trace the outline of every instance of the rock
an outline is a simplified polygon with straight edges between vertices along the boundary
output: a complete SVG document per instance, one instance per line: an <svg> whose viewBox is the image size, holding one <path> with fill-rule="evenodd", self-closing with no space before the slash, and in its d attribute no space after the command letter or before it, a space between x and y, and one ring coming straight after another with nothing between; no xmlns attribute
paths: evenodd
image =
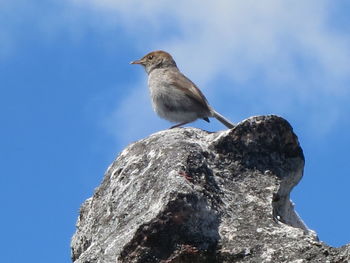
<svg viewBox="0 0 350 263"><path fill-rule="evenodd" d="M193 128L180 128L162 131L142 140L132 144L124 150L108 169L102 182L92 197L85 201L81 208L76 231L72 240L72 258L75 263L99 262L104 263L161 262L166 263L259 262L350 262L350 247L332 248L319 241L314 232L308 229L296 213L290 199L290 192L303 176L304 157L297 138L288 122L278 116L261 116L250 118L239 123L234 129L212 133Z"/></svg>

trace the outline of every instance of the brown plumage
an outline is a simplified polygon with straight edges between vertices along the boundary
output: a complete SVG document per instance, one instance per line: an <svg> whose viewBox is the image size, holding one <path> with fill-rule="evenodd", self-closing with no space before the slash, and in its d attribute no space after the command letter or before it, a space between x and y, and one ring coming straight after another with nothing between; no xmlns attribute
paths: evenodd
<svg viewBox="0 0 350 263"><path fill-rule="evenodd" d="M234 124L232 123L212 108L203 94L193 82L180 72L174 60L170 54L164 51L154 51L149 53L139 60L131 62L131 64L139 64L144 67L148 75L148 84L151 96L153 108L159 116L172 122L179 123L170 128L174 128L194 121L197 119L201 118L209 122L208 117L214 117L217 119L229 128L233 128Z"/></svg>

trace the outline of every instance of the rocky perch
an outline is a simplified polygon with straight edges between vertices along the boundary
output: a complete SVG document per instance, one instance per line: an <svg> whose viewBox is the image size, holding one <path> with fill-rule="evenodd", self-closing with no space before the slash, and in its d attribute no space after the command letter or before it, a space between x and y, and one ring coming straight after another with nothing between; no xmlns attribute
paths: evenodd
<svg viewBox="0 0 350 263"><path fill-rule="evenodd" d="M295 263L310 262L350 262L350 245L339 248L332 248L319 241L313 231L309 230L296 213L290 200L290 192L303 176L304 157L296 135L287 121L277 116L260 116L250 118L240 123L233 129L212 133L193 128L178 128L159 132L128 146L110 166L101 184L96 190L93 196L85 201L81 208L76 231L72 240L72 260L76 263L104 263L161 262L166 263L259 262L291 262Z"/></svg>

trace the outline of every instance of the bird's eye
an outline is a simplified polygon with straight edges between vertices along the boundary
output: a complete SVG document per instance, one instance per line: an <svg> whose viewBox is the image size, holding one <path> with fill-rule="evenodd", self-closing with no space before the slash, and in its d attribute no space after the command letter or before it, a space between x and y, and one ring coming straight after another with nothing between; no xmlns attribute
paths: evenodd
<svg viewBox="0 0 350 263"><path fill-rule="evenodd" d="M150 60L152 60L154 56L153 55L149 55L148 58Z"/></svg>

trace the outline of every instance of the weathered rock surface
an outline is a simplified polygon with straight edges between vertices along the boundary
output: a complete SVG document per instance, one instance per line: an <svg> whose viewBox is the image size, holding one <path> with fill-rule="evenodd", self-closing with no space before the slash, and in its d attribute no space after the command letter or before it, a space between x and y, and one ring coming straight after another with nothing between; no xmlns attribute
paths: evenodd
<svg viewBox="0 0 350 263"><path fill-rule="evenodd" d="M303 176L304 156L296 137L287 121L277 116L261 116L248 119L240 123L233 129L214 133L192 128L179 128L159 132L126 148L109 168L102 183L96 190L93 196L82 205L77 225L77 230L72 240L72 258L75 263L156 262L170 263L181 262L292 262L296 263L309 262L350 262L350 245L339 248L332 248L318 241L313 231L309 230L295 212L289 197L290 192Z"/></svg>

